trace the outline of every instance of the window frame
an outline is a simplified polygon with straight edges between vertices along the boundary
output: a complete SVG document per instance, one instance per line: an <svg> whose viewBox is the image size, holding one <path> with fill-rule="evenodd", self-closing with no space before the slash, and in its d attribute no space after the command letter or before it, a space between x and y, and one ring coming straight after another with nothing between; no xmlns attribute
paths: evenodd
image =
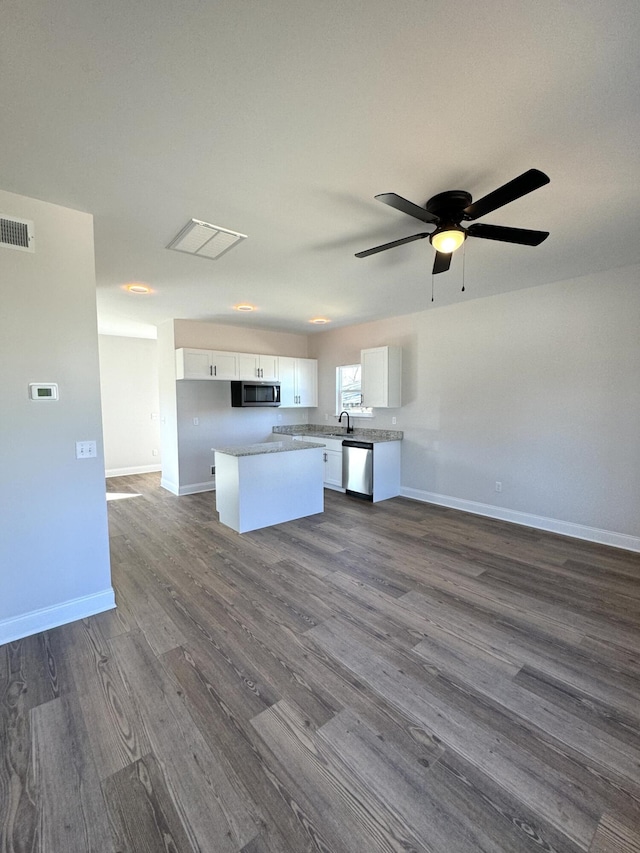
<svg viewBox="0 0 640 853"><path fill-rule="evenodd" d="M337 418L342 411L346 411L351 417L364 418L374 418L373 409L369 407L350 407L343 403L343 396L344 392L342 371L348 369L359 368L360 372L360 396L362 396L361 387L361 364L357 363L341 365L336 367L336 393L335 397L336 403L336 409L335 414Z"/></svg>

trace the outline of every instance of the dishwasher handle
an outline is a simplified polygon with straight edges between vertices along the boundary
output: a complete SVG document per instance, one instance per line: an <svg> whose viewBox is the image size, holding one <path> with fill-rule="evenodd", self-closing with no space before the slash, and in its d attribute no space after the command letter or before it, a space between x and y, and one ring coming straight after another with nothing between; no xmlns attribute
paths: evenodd
<svg viewBox="0 0 640 853"><path fill-rule="evenodd" d="M345 440L341 443L343 447L351 447L360 448L368 450L373 450L373 443L355 440Z"/></svg>

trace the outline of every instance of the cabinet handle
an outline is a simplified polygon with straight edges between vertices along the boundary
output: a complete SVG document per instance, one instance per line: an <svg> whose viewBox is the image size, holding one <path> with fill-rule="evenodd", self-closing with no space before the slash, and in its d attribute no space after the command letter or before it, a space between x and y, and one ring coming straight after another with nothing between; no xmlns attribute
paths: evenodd
<svg viewBox="0 0 640 853"><path fill-rule="evenodd" d="M214 367L210 366L210 374L212 377L213 373L213 368Z"/></svg>
<svg viewBox="0 0 640 853"><path fill-rule="evenodd" d="M217 366L214 365L213 370L213 375L216 376L217 374Z"/></svg>
<svg viewBox="0 0 640 853"><path fill-rule="evenodd" d="M325 451L323 454L323 458L324 462L327 462L327 454Z"/></svg>

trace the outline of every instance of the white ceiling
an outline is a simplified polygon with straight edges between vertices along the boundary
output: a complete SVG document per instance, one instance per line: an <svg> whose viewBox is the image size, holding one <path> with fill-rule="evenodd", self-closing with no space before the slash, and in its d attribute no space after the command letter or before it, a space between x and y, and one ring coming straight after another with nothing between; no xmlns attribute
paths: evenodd
<svg viewBox="0 0 640 853"><path fill-rule="evenodd" d="M80 0L4 0L0 41L0 185L3 189L94 213L100 330L148 336L162 320L180 317L309 332L308 319L321 314L342 325L430 308L432 249L425 239L362 260L354 252L425 230L421 223L374 200L376 193L394 191L420 204L446 189L466 189L478 198L533 166L547 172L552 183L482 219L486 222L551 231L549 239L537 249L474 239L465 244L465 293L461 293L462 257L454 256L451 272L435 277L436 306L640 262L640 4L635 0L461 0L453 4L432 0ZM216 262L169 251L165 247L192 216L249 236ZM132 296L122 286L136 280L151 285L152 296ZM232 307L245 300L260 310L240 316Z"/></svg>

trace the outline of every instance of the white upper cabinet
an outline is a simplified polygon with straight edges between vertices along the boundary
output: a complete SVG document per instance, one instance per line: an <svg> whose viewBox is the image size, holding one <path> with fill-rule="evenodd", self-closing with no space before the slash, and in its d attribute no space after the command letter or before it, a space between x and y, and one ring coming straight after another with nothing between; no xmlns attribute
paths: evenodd
<svg viewBox="0 0 640 853"><path fill-rule="evenodd" d="M210 351L206 350L192 349L180 349L176 351L176 370L178 379L186 378L195 379L211 379L210 367L211 365L210 355Z"/></svg>
<svg viewBox="0 0 640 853"><path fill-rule="evenodd" d="M318 403L317 359L304 359L298 358L296 361L296 387L298 399L298 405L302 407L316 407Z"/></svg>
<svg viewBox="0 0 640 853"><path fill-rule="evenodd" d="M176 349L176 378L180 379L261 381L270 382L281 381L281 405L287 407L317 407L317 360L269 355L226 352L189 348Z"/></svg>
<svg viewBox="0 0 640 853"><path fill-rule="evenodd" d="M238 359L236 353L196 349L181 348L176 350L176 379L224 380L238 379Z"/></svg>
<svg viewBox="0 0 640 853"><path fill-rule="evenodd" d="M224 379L238 379L238 354L229 352L223 352L211 351L211 362L213 378L221 380Z"/></svg>
<svg viewBox="0 0 640 853"><path fill-rule="evenodd" d="M272 381L278 381L278 356L258 355L253 354L237 353L238 359L239 379L245 380Z"/></svg>
<svg viewBox="0 0 640 853"><path fill-rule="evenodd" d="M361 351L362 389L362 405L366 407L378 408L382 407L397 408L401 406L402 364L402 351L400 347L389 346L366 349Z"/></svg>
<svg viewBox="0 0 640 853"><path fill-rule="evenodd" d="M279 380L281 384L281 407L317 407L317 360L288 357L280 356L278 362Z"/></svg>

